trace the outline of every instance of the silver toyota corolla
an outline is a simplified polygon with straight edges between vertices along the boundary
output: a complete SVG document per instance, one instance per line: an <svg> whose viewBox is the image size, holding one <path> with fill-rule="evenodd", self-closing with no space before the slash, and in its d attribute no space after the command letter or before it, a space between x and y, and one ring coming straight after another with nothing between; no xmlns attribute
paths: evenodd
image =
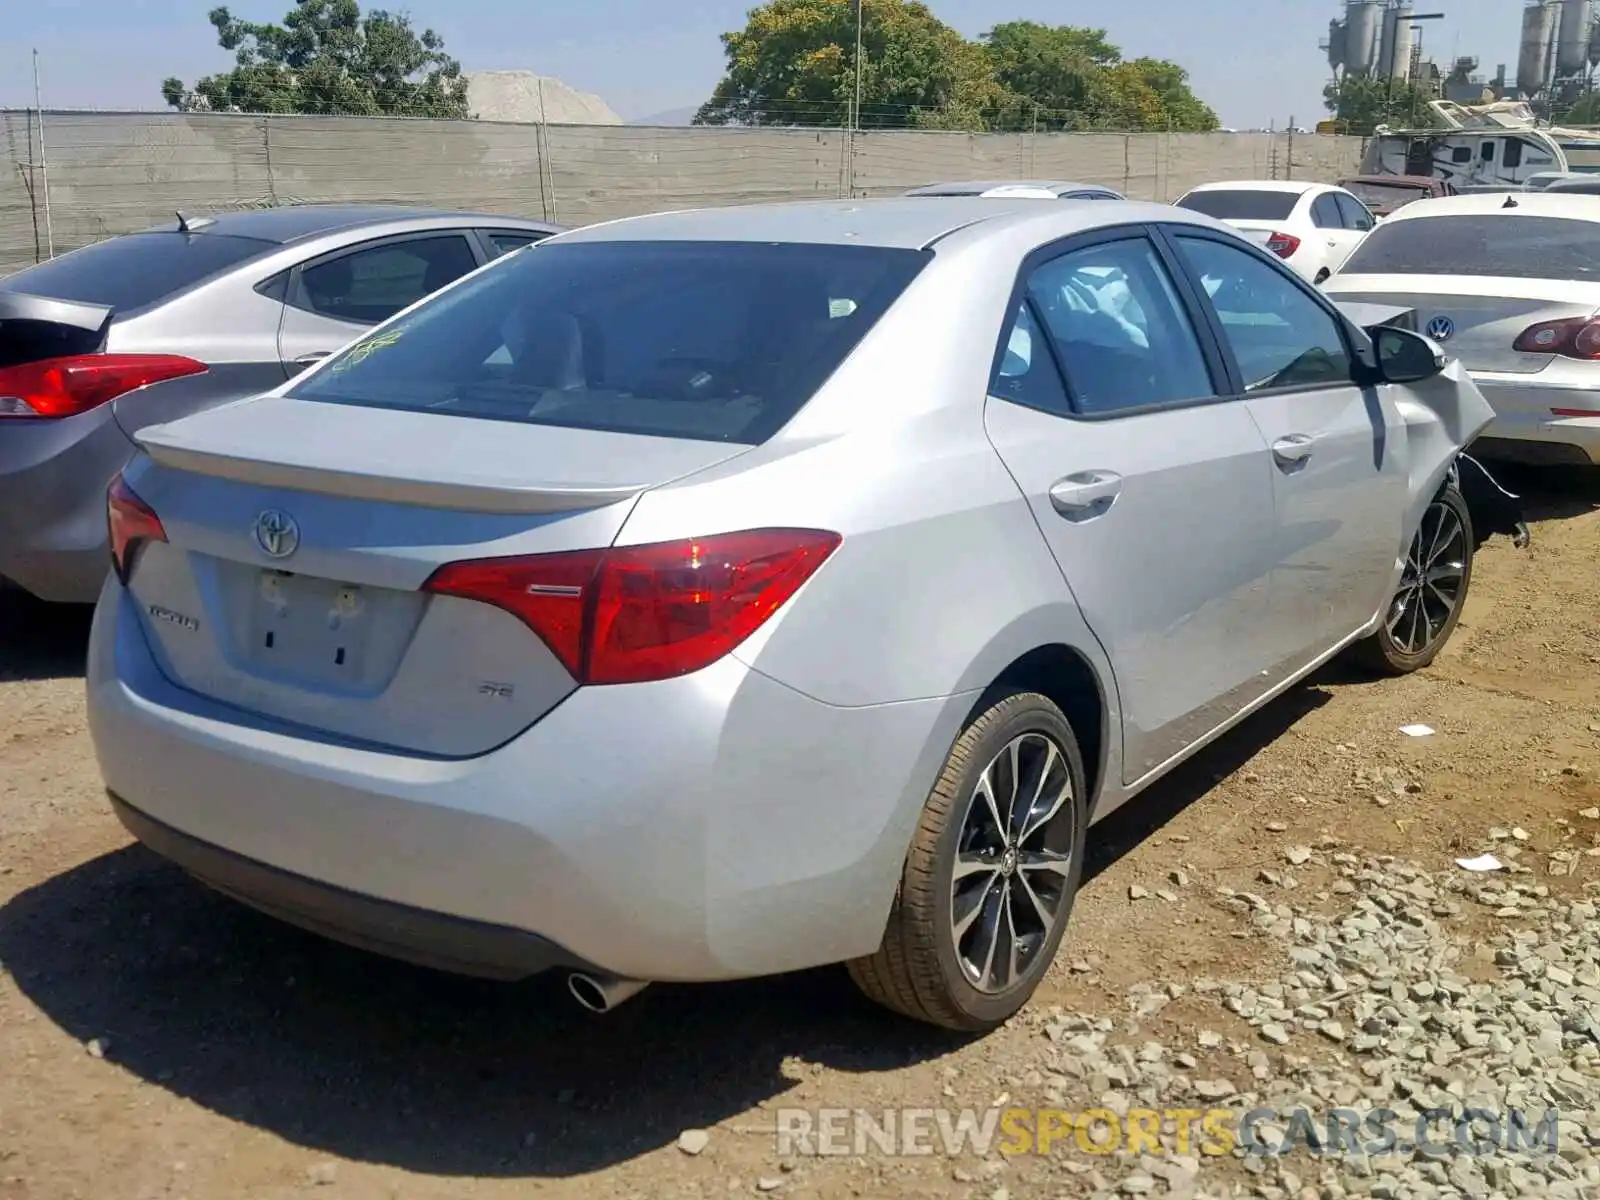
<svg viewBox="0 0 1600 1200"><path fill-rule="evenodd" d="M269 390L422 297L501 254L549 235L558 227L515 218L383 205L305 205L178 219L163 228L104 240L0 279L0 586L12 583L47 601L93 603L107 574L104 488L135 452L131 439L142 427Z"/></svg>
<svg viewBox="0 0 1600 1200"><path fill-rule="evenodd" d="M389 954L464 972L513 977L562 968L580 1002L605 1010L652 981L711 981L845 962L866 993L903 1014L956 1029L986 1030L1019 1010L1050 966L1074 902L1090 825L1347 646L1391 673L1426 666L1452 632L1469 584L1474 537L1453 477L1457 452L1491 415L1470 381L1415 332L1363 332L1288 269L1208 217L1154 205L920 198L753 207L647 216L571 232L477 271L275 392L141 431L143 451L109 494L114 563L93 624L88 683L92 734L116 812L138 838L220 889L289 920Z"/></svg>

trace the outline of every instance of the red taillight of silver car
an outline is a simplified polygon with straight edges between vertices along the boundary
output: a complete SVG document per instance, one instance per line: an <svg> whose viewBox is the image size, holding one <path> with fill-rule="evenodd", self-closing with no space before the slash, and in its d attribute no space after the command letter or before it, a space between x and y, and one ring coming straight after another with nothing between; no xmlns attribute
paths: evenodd
<svg viewBox="0 0 1600 1200"><path fill-rule="evenodd" d="M139 388L208 371L206 364L183 356L154 354L92 354L51 358L0 368L0 418L55 419L80 415Z"/></svg>
<svg viewBox="0 0 1600 1200"><path fill-rule="evenodd" d="M126 585L131 573L134 558L140 546L147 542L166 542L167 536L161 521L153 509L135 493L120 473L110 485L107 495L107 510L110 546L114 570L120 582Z"/></svg>
<svg viewBox="0 0 1600 1200"><path fill-rule="evenodd" d="M1583 360L1600 360L1600 319L1577 317L1536 324L1523 331L1513 343L1513 349L1521 353L1546 354Z"/></svg>
<svg viewBox="0 0 1600 1200"><path fill-rule="evenodd" d="M678 677L708 667L748 638L808 580L841 543L837 533L800 529L761 529L662 543L574 552L459 562L438 568L423 587L427 592L482 601L513 613L541 637L574 678L584 684L634 683Z"/></svg>

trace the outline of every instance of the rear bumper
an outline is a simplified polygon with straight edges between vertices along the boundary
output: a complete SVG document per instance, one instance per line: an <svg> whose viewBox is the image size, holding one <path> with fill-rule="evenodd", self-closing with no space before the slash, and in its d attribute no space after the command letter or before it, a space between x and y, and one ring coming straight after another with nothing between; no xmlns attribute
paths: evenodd
<svg viewBox="0 0 1600 1200"><path fill-rule="evenodd" d="M133 455L135 447L113 418L109 405L81 415L58 420L7 420L0 432L0 576L50 602L94 603L109 569L105 504L105 488Z"/></svg>
<svg viewBox="0 0 1600 1200"><path fill-rule="evenodd" d="M1570 387L1537 382L1537 376L1485 372L1472 375L1496 415L1475 444L1474 453L1540 464L1600 462L1600 388ZM1576 412L1594 415L1557 415Z"/></svg>
<svg viewBox="0 0 1600 1200"><path fill-rule="evenodd" d="M112 810L127 830L144 845L213 888L280 920L359 948L453 973L500 979L520 979L559 966L580 967L585 965L548 941L524 931L454 918L376 899L285 872L196 839L151 818L110 793Z"/></svg>
<svg viewBox="0 0 1600 1200"><path fill-rule="evenodd" d="M136 836L222 889L299 924L394 955L476 973L515 974L573 962L644 981L710 980L779 973L847 959L876 950L921 805L974 698L967 696L858 708L822 705L729 658L695 675L650 685L580 689L526 733L493 753L466 760L423 759L330 743L228 709L171 685L158 671L127 593L110 579L96 613L89 654L87 711L101 772Z"/></svg>

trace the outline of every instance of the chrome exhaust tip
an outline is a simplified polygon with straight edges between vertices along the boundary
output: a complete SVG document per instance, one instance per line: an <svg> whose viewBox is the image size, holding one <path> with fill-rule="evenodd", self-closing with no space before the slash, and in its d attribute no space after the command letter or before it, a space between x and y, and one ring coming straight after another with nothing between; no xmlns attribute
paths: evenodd
<svg viewBox="0 0 1600 1200"><path fill-rule="evenodd" d="M611 976L578 972L574 972L568 976L568 987L575 1000L586 1009L598 1013L608 1013L646 988L648 984L643 981L623 979Z"/></svg>

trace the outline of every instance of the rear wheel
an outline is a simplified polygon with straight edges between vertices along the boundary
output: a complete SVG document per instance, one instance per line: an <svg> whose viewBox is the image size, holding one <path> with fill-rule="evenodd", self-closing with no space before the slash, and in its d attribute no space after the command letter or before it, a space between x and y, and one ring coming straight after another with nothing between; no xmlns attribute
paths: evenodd
<svg viewBox="0 0 1600 1200"><path fill-rule="evenodd" d="M1000 1026L1026 1004L1053 961L1073 905L1082 870L1087 821L1086 780L1077 741L1064 715L1046 696L1019 691L997 700L970 724L957 741L925 805L879 951L849 964L850 976L869 998L908 1017L954 1030L980 1032Z"/></svg>
<svg viewBox="0 0 1600 1200"><path fill-rule="evenodd" d="M1405 675L1430 665L1456 628L1470 585L1475 544L1471 516L1464 499L1453 486L1441 491L1426 509L1408 551L1401 581L1377 631L1355 647L1356 658L1367 668L1386 675Z"/></svg>
<svg viewBox="0 0 1600 1200"><path fill-rule="evenodd" d="M1325 268L1317 273L1313 281L1315 285L1319 285L1325 282L1331 277L1331 272Z"/></svg>

